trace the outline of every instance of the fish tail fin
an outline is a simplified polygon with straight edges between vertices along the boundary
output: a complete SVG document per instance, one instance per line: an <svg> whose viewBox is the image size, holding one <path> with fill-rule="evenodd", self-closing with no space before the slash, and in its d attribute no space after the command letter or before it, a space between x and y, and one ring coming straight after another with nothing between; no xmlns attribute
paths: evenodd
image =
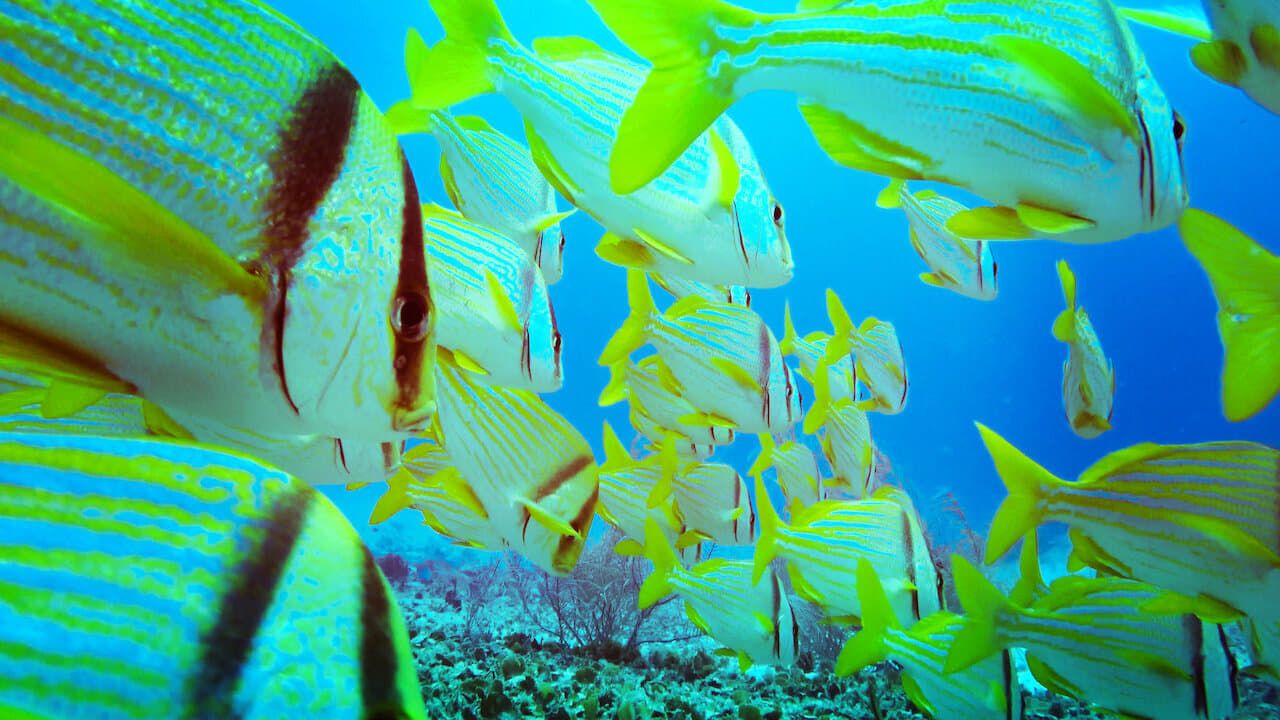
<svg viewBox="0 0 1280 720"><path fill-rule="evenodd" d="M1076 284L1075 275L1065 260L1059 260L1056 267L1062 288L1066 307L1056 318L1052 330L1053 336L1061 342L1073 342L1076 337L1075 319L1076 315Z"/></svg>
<svg viewBox="0 0 1280 720"><path fill-rule="evenodd" d="M629 389L625 381L626 360L622 359L608 365L610 376L608 383L602 391L598 401L599 407L605 407L613 405L629 397Z"/></svg>
<svg viewBox="0 0 1280 720"><path fill-rule="evenodd" d="M490 46L494 40L516 43L493 0L431 0L430 4L445 31L444 38L429 48L415 29L410 29L406 39L405 55L413 105L422 109L443 109L475 96L492 92L494 87L489 68Z"/></svg>
<svg viewBox="0 0 1280 720"><path fill-rule="evenodd" d="M411 503L408 493L408 487L411 476L408 470L401 468L387 479L388 489L374 506L369 521L370 525L380 524L399 512L410 507Z"/></svg>
<svg viewBox="0 0 1280 720"><path fill-rule="evenodd" d="M1280 259L1229 223L1202 211L1192 209L1185 213L1179 225L1184 242L1208 276L1219 307L1218 329L1224 347L1223 386L1223 404L1225 417L1232 422L1249 418L1267 406L1280 390Z"/></svg>
<svg viewBox="0 0 1280 720"><path fill-rule="evenodd" d="M839 653L835 666L836 676L846 676L870 665L885 660L887 656L885 637L888 629L901 627L883 587L870 561L864 558L859 560L856 570L856 591L861 611L862 629L849 639Z"/></svg>
<svg viewBox="0 0 1280 720"><path fill-rule="evenodd" d="M644 580L639 591L638 603L640 610L650 607L672 592L671 576L678 564L678 560L675 551L662 533L656 520L651 517L646 520L645 531L644 554L654 565L654 572Z"/></svg>
<svg viewBox="0 0 1280 720"><path fill-rule="evenodd" d="M605 454L605 461L599 468L600 473L610 473L627 466L633 463L633 458L621 441L608 421L603 421L603 438L602 442Z"/></svg>
<svg viewBox="0 0 1280 720"><path fill-rule="evenodd" d="M1038 552L1038 541L1037 532L1033 528L1024 538L1019 557L1020 578L1010 594L1010 600L1021 606L1027 606L1035 599L1038 589L1043 585L1043 581Z"/></svg>
<svg viewBox="0 0 1280 720"><path fill-rule="evenodd" d="M758 583L770 563L778 554L778 546L779 534L786 526L779 516L770 498L761 478L757 476L755 484L759 530L753 555L753 584Z"/></svg>
<svg viewBox="0 0 1280 720"><path fill-rule="evenodd" d="M630 309L630 314L619 329L608 342L599 359L599 365L610 366L619 362L624 362L627 356L645 343L645 331L651 318L657 311L648 283L647 276L640 270L627 270L627 292Z"/></svg>
<svg viewBox="0 0 1280 720"><path fill-rule="evenodd" d="M712 59L731 48L718 31L721 25L751 26L758 14L719 0L589 0L599 16L622 41L654 66L633 102L622 117L610 160L610 177L613 191L622 195L635 191L663 173L736 99L732 92L734 80L727 70L713 68ZM681 108L681 112L673 116L672 107Z"/></svg>
<svg viewBox="0 0 1280 720"><path fill-rule="evenodd" d="M824 424L829 411L831 401L830 386L830 366L831 359L824 355L817 364L812 382L814 393L814 401L809 411L805 416L801 431L807 434L813 434Z"/></svg>
<svg viewBox="0 0 1280 720"><path fill-rule="evenodd" d="M760 454L748 470L748 475L758 478L767 470L774 465L774 459L773 454L777 447L776 441L769 433L761 433L759 437L761 448Z"/></svg>
<svg viewBox="0 0 1280 720"><path fill-rule="evenodd" d="M384 112L384 116L393 133L399 136L415 134L427 134L433 132L437 126L437 118L441 113L416 107L411 100L402 100L392 105Z"/></svg>
<svg viewBox="0 0 1280 720"><path fill-rule="evenodd" d="M673 483L679 464L676 441L669 435L659 444L658 461L661 472L646 500L647 508L655 508L672 495L674 491Z"/></svg>
<svg viewBox="0 0 1280 720"><path fill-rule="evenodd" d="M1009 494L996 511L986 544L984 562L989 564L1005 554L1017 541L1041 523L1043 514L1042 501L1048 489L1062 481L1020 451L994 431L978 422L977 426L997 471Z"/></svg>
<svg viewBox="0 0 1280 720"><path fill-rule="evenodd" d="M841 356L846 355L852 350L852 338L856 334L857 329L843 303L834 290L828 288L826 292L826 309L833 330L832 337L828 342L825 357L829 364L834 364Z"/></svg>
<svg viewBox="0 0 1280 720"><path fill-rule="evenodd" d="M784 355L792 355L796 352L795 344L799 337L792 320L789 303L787 300L784 304L784 335L779 344L779 350Z"/></svg>
<svg viewBox="0 0 1280 720"><path fill-rule="evenodd" d="M956 636L945 662L944 672L951 673L963 670L982 660L1001 649L998 628L1001 618L1020 610L970 562L961 556L953 554L951 567L956 591L965 612L963 628Z"/></svg>

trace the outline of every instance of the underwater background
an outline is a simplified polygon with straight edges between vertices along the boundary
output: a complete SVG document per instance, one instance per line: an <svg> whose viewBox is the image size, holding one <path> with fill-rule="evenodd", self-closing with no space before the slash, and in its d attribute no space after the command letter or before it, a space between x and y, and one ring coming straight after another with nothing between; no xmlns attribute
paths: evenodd
<svg viewBox="0 0 1280 720"><path fill-rule="evenodd" d="M1112 243L1085 245L1038 241L992 244L999 271L999 298L985 303L921 283L915 276L926 268L909 243L903 212L874 206L883 179L838 166L819 149L788 94L764 91L737 103L729 112L751 141L772 190L787 211L787 233L795 258L795 278L783 288L752 291L752 306L781 338L784 301L789 303L800 333L828 327L822 295L835 288L854 317L873 315L896 325L909 369L910 393L904 413L871 415L874 445L891 462L891 480L909 489L938 544L953 548L963 544L967 529L983 534L1004 492L973 422L994 428L1059 477L1070 478L1106 453L1140 442L1183 443L1225 439L1280 442L1280 402L1241 424L1224 420L1219 396L1222 359L1211 287L1172 227ZM715 646L700 637L662 645L681 669L662 681L661 661L635 661L561 657L546 617L534 624L525 607L502 588L539 582L532 568L507 567L492 554L455 547L405 512L372 529L366 520L382 489L375 485L358 491L324 488L376 553L400 555L409 566L401 589L427 694L441 715L590 717L598 716L753 717L754 708L772 717L912 717L904 705L868 706L866 688L892 679L836 681L817 671L783 681L770 670L738 675L735 662L705 654ZM1205 79L1188 61L1190 41L1138 26L1133 29L1160 84L1189 127L1184 155L1192 205L1227 219L1273 252L1280 251L1274 220L1280 176L1280 120L1237 90ZM626 404L601 409L595 402L609 375L595 359L627 314L624 270L594 257L601 228L581 211L566 221L565 278L550 289L564 341L565 387L543 398L587 436L601 461L600 423L627 430ZM318 38L346 64L382 109L409 94L403 63L404 33L415 26L430 44L443 35L428 4L370 0L359 4L282 0L274 6ZM1076 437L1064 418L1060 388L1066 347L1051 336L1049 327L1064 305L1053 263L1066 258L1077 275L1079 304L1087 309L1117 375L1113 429L1094 440ZM498 3L514 35L524 44L543 36L581 35L634 59L582 0ZM403 139L425 201L448 203L437 169L439 148L429 134ZM488 96L466 102L453 110L482 116L503 133L523 138L520 116L503 97ZM1061 525L1041 529L1041 555L1047 580L1065 572L1066 540ZM744 473L759 452L755 438L740 438L714 455ZM599 520L575 577L592 572L592 563L624 563L600 551L607 525ZM1275 690L1259 684L1265 696L1239 717L1277 717ZM1086 714L1060 697L1027 717ZM786 11L794 2L753 0L752 9ZM948 193L969 206L976 200L955 190ZM619 595L609 601L633 605L635 596ZM717 663L726 679L706 680ZM679 612L667 621L691 630ZM1004 567L996 573L1012 579L1017 569ZM554 646L535 653L540 638ZM684 696L689 705L661 700Z"/></svg>

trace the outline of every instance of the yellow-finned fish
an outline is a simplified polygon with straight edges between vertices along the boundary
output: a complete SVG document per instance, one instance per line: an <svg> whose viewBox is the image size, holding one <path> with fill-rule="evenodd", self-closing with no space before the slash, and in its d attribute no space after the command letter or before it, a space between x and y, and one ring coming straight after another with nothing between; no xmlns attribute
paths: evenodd
<svg viewBox="0 0 1280 720"><path fill-rule="evenodd" d="M0 9L0 52L5 57L0 102L0 323L95 362L167 410L182 409L234 427L284 434L398 441L426 425L434 411L434 314L430 297L417 189L396 137L349 71L300 28L257 2L236 0L194 8L166 0L124 4L89 0L68 5L31 0L7 0Z"/></svg>
<svg viewBox="0 0 1280 720"><path fill-rule="evenodd" d="M5 589L0 611L0 703L4 717L23 719L181 717L309 717L321 708L326 717L359 720L375 717L426 718L408 635L394 595L371 555L338 509L306 484L248 457L199 446L146 439L20 434L0 434L0 585Z"/></svg>
<svg viewBox="0 0 1280 720"><path fill-rule="evenodd" d="M494 387L474 380L474 375L444 360L439 365L440 410L439 417L440 438L454 465L485 508L492 524L510 545L544 571L564 576L573 569L582 551L595 511L598 496L597 467L589 444L571 424L531 391Z"/></svg>
<svg viewBox="0 0 1280 720"><path fill-rule="evenodd" d="M1116 714L1176 720L1224 720L1233 716L1238 702L1237 667L1223 627L1187 614L1159 614L1147 609L1163 600L1164 590L1124 578L1063 576L1051 583L1045 596L1024 607L1007 598L967 560L955 555L952 564L957 591L966 612L963 625L950 649L945 666L948 671L960 671L1014 646L1027 650L1027 664L1037 680L1048 689Z"/></svg>
<svg viewBox="0 0 1280 720"><path fill-rule="evenodd" d="M841 399L857 399L857 377L853 359L847 354L830 363L825 362L827 346L831 338L831 334L815 331L801 337L795 329L788 302L784 306L784 336L779 343L781 354L795 356L799 362L798 372L814 388L814 400L804 419L802 428L805 433L814 433L825 423L828 411L832 403ZM828 296L834 292L828 288Z"/></svg>
<svg viewBox="0 0 1280 720"><path fill-rule="evenodd" d="M787 509L792 517L807 507L824 499L824 480L815 454L808 446L796 440L788 440L780 444L769 434L760 435L761 452L747 473L758 480L769 467L775 469L778 485L787 500Z"/></svg>
<svg viewBox="0 0 1280 720"><path fill-rule="evenodd" d="M800 392L782 358L775 337L757 313L743 306L712 302L699 297L685 297L660 314L654 304L645 274L630 270L627 283L631 314L602 351L600 365L610 366L621 361L645 343L653 344L676 380L685 388L685 397L702 415L685 421L732 428L740 432L784 434L799 420L803 410Z"/></svg>
<svg viewBox="0 0 1280 720"><path fill-rule="evenodd" d="M833 327L833 337L827 344L823 362L829 366L852 352L855 358L855 378L867 387L870 397L856 402L861 409L894 415L905 409L909 384L903 350L894 324L871 317L866 318L861 325L855 327L841 300L834 292L827 292L828 313Z"/></svg>
<svg viewBox="0 0 1280 720"><path fill-rule="evenodd" d="M834 404L828 414L821 438L821 448L835 475L830 481L831 485L842 487L854 498L865 498L873 492L872 477L875 466L875 450L871 435L871 430L867 414L853 400L845 399Z"/></svg>
<svg viewBox="0 0 1280 720"><path fill-rule="evenodd" d="M892 206L902 207L908 221L910 241L916 252L929 267L929 272L920 274L919 279L926 284L947 289L970 298L987 301L994 300L998 293L997 277L998 269L989 242L981 239L975 240L959 236L946 226L951 218L968 211L967 207L932 190L910 191L903 181L896 196L892 196Z"/></svg>
<svg viewBox="0 0 1280 720"><path fill-rule="evenodd" d="M688 296L698 296L713 301L741 305L745 307L751 307L751 294L749 289L739 285L715 285L701 282L677 276L664 276L657 273L653 273L649 276L662 288L678 300Z"/></svg>
<svg viewBox="0 0 1280 720"><path fill-rule="evenodd" d="M1280 258L1230 224L1206 212L1193 209L1186 211L1179 225L1184 243L1203 268L1211 283L1218 307L1217 324L1224 351L1222 379L1222 400L1225 417L1232 422L1244 420L1260 412L1280 393Z"/></svg>
<svg viewBox="0 0 1280 720"><path fill-rule="evenodd" d="M600 405L607 406L626 398L634 412L651 421L663 430L654 438L637 422L636 429L660 445L669 433L677 436L676 445L691 444L713 446L732 444L736 434L730 425L718 425L704 418L698 409L687 399L685 386L675 377L659 355L650 355L638 361L623 358L609 366L611 378L600 398Z"/></svg>
<svg viewBox="0 0 1280 720"><path fill-rule="evenodd" d="M650 519L646 524L644 553L654 563L654 572L643 582L639 595L639 608L647 608L673 592L684 601L686 613L695 627L724 646L727 654L736 655L743 670L753 664L790 666L800 653L798 626L787 594L778 575L771 569L757 580L753 579L751 562L747 560L714 559L702 561L688 568L682 567L672 547L666 543L656 522Z"/></svg>
<svg viewBox="0 0 1280 720"><path fill-rule="evenodd" d="M683 555L692 557L693 553L684 552L690 547L699 544L702 538L686 533L683 519L675 506L670 477L664 478L664 470L653 456L637 461L623 446L610 425L605 421L603 439L606 461L599 469L600 497L597 512L608 523L621 531L627 538L615 544L615 553L631 556L642 555L646 520L651 518L657 522L663 536L669 544L674 544Z"/></svg>
<svg viewBox="0 0 1280 720"><path fill-rule="evenodd" d="M704 540L727 546L751 545L756 539L757 516L751 505L749 490L739 473L730 465L722 463L692 462L682 465L671 481L676 506L684 522L686 530L697 535Z"/></svg>
<svg viewBox="0 0 1280 720"><path fill-rule="evenodd" d="M1062 398L1068 422L1075 433L1083 438L1094 438L1111 428L1110 422L1114 406L1115 374L1113 365L1106 356L1090 319L1084 308L1077 306L1076 297L1077 288L1075 275L1065 260L1058 260L1057 269L1067 308L1058 315L1052 327L1053 337L1069 346L1068 357L1063 363Z"/></svg>
<svg viewBox="0 0 1280 720"><path fill-rule="evenodd" d="M1190 49L1192 63L1204 74L1221 83L1239 88L1260 105L1280 115L1280 6L1272 0L1214 0L1157 9L1150 8L1120 7L1120 13L1129 20L1201 41Z"/></svg>
<svg viewBox="0 0 1280 720"><path fill-rule="evenodd" d="M371 525L380 524L404 509L413 508L421 513L425 524L457 544L476 549L499 550L508 546L498 529L491 523L483 504L450 461L443 446L431 439L426 439L404 453L402 467L387 480L388 489L375 505L369 520Z"/></svg>
<svg viewBox="0 0 1280 720"><path fill-rule="evenodd" d="M453 116L448 113L418 110L405 100L387 109L387 120L398 134L429 133L435 137L441 148L440 174L451 203L468 219L491 228L515 241L537 264L547 285L557 283L562 276L565 236L560 223L575 211L561 212L556 208L555 192L534 163L528 148L491 127L483 118L476 116Z"/></svg>
<svg viewBox="0 0 1280 720"><path fill-rule="evenodd" d="M1062 522L1088 540L1091 550L1080 559L1100 559L1100 569L1185 595L1188 609L1208 619L1223 621L1244 615L1280 623L1273 598L1280 597L1280 518L1274 510L1280 505L1280 450L1249 442L1215 442L1186 445L1139 444L1106 455L1081 473L1075 482L1060 480L985 426L977 426L1009 494L996 511L986 545L985 561L991 564L1030 530L1046 522Z"/></svg>
<svg viewBox="0 0 1280 720"><path fill-rule="evenodd" d="M621 117L645 78L644 66L609 53L582 37L540 38L528 49L512 37L493 0L432 0L431 4L446 33L443 39L429 48L415 31L410 33L405 51L412 87L411 105L423 109L443 109L481 93L501 93L522 114L534 161L561 194L607 229L596 253L611 263L711 283L773 288L789 281L794 271L786 237L782 207L772 195L748 142L727 116L698 132L670 170L646 185L620 194L609 189L607 157Z"/></svg>
<svg viewBox="0 0 1280 720"><path fill-rule="evenodd" d="M837 676L849 675L875 663L891 660L902 666L902 684L907 697L927 715L938 720L1023 720L1024 709L1018 674L1011 652L1006 649L961 671L947 673L944 669L948 652L965 623L965 618L948 612L937 612L904 630L896 615L872 564L864 559L857 562L855 591L860 600L862 627L844 645L834 666Z"/></svg>
<svg viewBox="0 0 1280 720"><path fill-rule="evenodd" d="M821 147L840 164L892 178L934 180L963 187L998 205L957 215L947 226L966 237L1015 239L1047 235L1074 242L1105 242L1164 227L1176 221L1187 202L1180 148L1180 125L1124 22L1108 0L1017 0L993 6L981 0L945 2L816 2L795 13L762 14L719 0L591 0L591 4L620 39L655 66L621 121L611 159L611 186L621 193L640 187L664 170L711 123L740 98L762 90L783 90L801 97L800 109Z"/></svg>
<svg viewBox="0 0 1280 720"><path fill-rule="evenodd" d="M656 454L660 454L666 447L674 447L677 457L698 460L706 460L714 454L717 446L710 444L700 444L688 437L662 426L640 405L633 402L630 406L629 420L636 431L651 443L650 449Z"/></svg>
<svg viewBox="0 0 1280 720"><path fill-rule="evenodd" d="M849 591L856 583L855 573L859 560L869 560L885 580L897 620L906 627L945 607L944 592L928 545L908 509L889 497L855 501L825 500L805 508L788 523L781 520L769 499L762 481L757 479L756 488L761 527L754 555L754 576L758 578L775 558L784 557L795 593L819 606L827 616L844 621L855 620L862 612L858 594Z"/></svg>
<svg viewBox="0 0 1280 720"><path fill-rule="evenodd" d="M436 205L423 206L427 254L430 260L429 272L435 297L437 319L436 336L439 347L450 354L457 365L477 374L485 383L546 393L560 389L563 379L561 360L562 338L547 289L535 262L510 238Z"/></svg>

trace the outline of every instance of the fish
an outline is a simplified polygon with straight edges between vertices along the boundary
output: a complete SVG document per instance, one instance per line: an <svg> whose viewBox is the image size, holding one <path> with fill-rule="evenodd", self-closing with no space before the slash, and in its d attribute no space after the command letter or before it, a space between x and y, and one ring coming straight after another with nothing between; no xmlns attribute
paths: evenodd
<svg viewBox="0 0 1280 720"><path fill-rule="evenodd" d="M760 435L761 452L747 473L759 480L765 471L771 468L775 469L778 485L787 501L787 508L792 517L824 498L824 480L816 456L808 446L796 440L788 440L780 444L770 435Z"/></svg>
<svg viewBox="0 0 1280 720"><path fill-rule="evenodd" d="M739 305L746 307L751 307L751 297L750 290L740 285L713 285L676 276L667 277L653 272L649 277L677 300L689 296L698 296L713 301Z"/></svg>
<svg viewBox="0 0 1280 720"><path fill-rule="evenodd" d="M604 424L603 443L607 461L599 469L600 497L596 512L627 537L614 545L615 552L622 555L642 556L646 520L652 518L657 522L667 543L674 544L680 553L701 542L701 538L691 533L687 534L684 520L674 503L670 476L664 477L665 471L654 458L635 460L622 444L606 420Z"/></svg>
<svg viewBox="0 0 1280 720"><path fill-rule="evenodd" d="M800 419L804 403L789 368L783 361L776 339L760 316L746 307L708 301L699 297L686 297L660 313L655 307L645 274L632 270L628 272L627 287L631 313L603 350L599 362L602 366L614 366L647 342L654 346L675 379L685 388L685 398L700 414L683 422L729 427L738 432L784 434Z"/></svg>
<svg viewBox="0 0 1280 720"><path fill-rule="evenodd" d="M0 684L0 706L7 717L37 718L238 717L302 717L322 706L328 717L357 719L374 717L427 718L408 635L394 595L370 553L340 511L307 484L242 454L160 439L5 433L0 438L0 577L5 599L0 606L0 672L10 681Z"/></svg>
<svg viewBox="0 0 1280 720"><path fill-rule="evenodd" d="M833 471L834 477L830 479L829 484L843 488L854 498L868 497L873 490L872 478L875 467L875 451L871 436L871 430L867 414L853 401L846 399L834 404L829 412L820 441L821 448Z"/></svg>
<svg viewBox="0 0 1280 720"><path fill-rule="evenodd" d="M423 205L423 217L430 276L436 299L438 347L451 354L455 364L471 371L490 384L539 392L554 392L563 385L561 356L562 340L549 294L535 263L512 239L436 205Z"/></svg>
<svg viewBox="0 0 1280 720"><path fill-rule="evenodd" d="M1007 648L959 672L944 673L949 649L966 622L963 617L943 611L932 614L905 630L899 622L871 563L864 559L858 562L855 589L863 608L863 627L843 645L835 665L837 676L847 676L875 663L891 660L901 666L903 688L909 699L928 716L941 719L1007 720L1023 718L1025 712L1018 675L1011 653Z"/></svg>
<svg viewBox="0 0 1280 720"><path fill-rule="evenodd" d="M677 457L702 461L708 459L715 453L717 446L709 444L699 444L688 437L663 427L638 403L630 403L629 421L638 434L650 442L649 449L655 454L661 455L663 450L673 446Z"/></svg>
<svg viewBox="0 0 1280 720"><path fill-rule="evenodd" d="M861 501L825 500L804 509L787 523L781 520L771 502L761 480L757 479L756 488L760 519L760 532L753 557L754 578L758 578L775 558L783 557L796 594L820 607L830 620L858 623L863 611L859 595L848 591L857 584L855 574L860 560L869 561L883 577L898 621L907 627L945 607L944 593L927 542L920 536L907 510L893 499L879 497Z"/></svg>
<svg viewBox="0 0 1280 720"><path fill-rule="evenodd" d="M1053 337L1069 346L1068 357L1063 364L1062 398L1068 422L1075 433L1081 437L1091 439L1110 429L1112 413L1114 408L1115 374L1112 362L1106 357L1092 323L1084 308L1076 306L1076 276L1065 261L1060 259L1056 265L1067 308L1058 315L1052 327Z"/></svg>
<svg viewBox="0 0 1280 720"><path fill-rule="evenodd" d="M1064 522L1075 534L1073 540L1086 536L1093 551L1077 555L1077 560L1105 559L1100 568L1184 596L1184 610L1221 623L1245 615L1261 619L1277 617L1271 598L1280 596L1280 518L1274 510L1280 505L1280 450L1256 443L1229 441L1179 445L1139 444L1107 454L1081 473L1076 481L1061 480L1032 460L991 429L977 425L998 473L1009 494L995 512L983 559L990 565L1032 529L1047 522Z"/></svg>
<svg viewBox="0 0 1280 720"><path fill-rule="evenodd" d="M490 386L472 379L474 374L443 360L438 366L440 408L438 416L440 439L459 473L467 481L505 541L543 571L562 577L572 571L580 556L595 513L599 490L596 464L587 440L562 416L531 391Z"/></svg>
<svg viewBox="0 0 1280 720"><path fill-rule="evenodd" d="M753 579L751 561L716 558L702 561L688 568L682 568L672 547L664 541L656 521L651 519L646 522L644 553L654 566L654 571L642 584L638 599L640 610L647 609L673 592L683 600L686 613L693 625L723 646L727 653L737 657L741 668L746 669L753 664L790 666L801 652L799 626L780 577L772 569L758 579Z"/></svg>
<svg viewBox="0 0 1280 720"><path fill-rule="evenodd" d="M434 412L434 323L416 184L396 137L354 77L326 48L285 18L255 2L235 0L196 11L164 0L129 5L91 0L64 7L31 0L7 0L0 12L6 70L0 88L0 322L68 355L87 358L166 410L184 409L230 426L273 433L398 441L428 424ZM193 37L191 27L222 27L222 31Z"/></svg>
<svg viewBox="0 0 1280 720"><path fill-rule="evenodd" d="M905 409L909 384L904 354L896 329L892 323L872 317L866 318L861 325L855 327L841 300L834 292L827 292L827 310L833 326L833 337L827 344L822 364L833 366L852 351L854 355L855 378L866 387L870 394L870 398L858 400L857 404L860 409L888 414L898 414Z"/></svg>
<svg viewBox="0 0 1280 720"><path fill-rule="evenodd" d="M1163 30L1199 41L1190 50L1191 62L1205 75L1223 84L1241 89L1256 103L1274 113L1280 114L1280 8L1266 0L1216 0L1212 2L1178 4L1167 8L1119 7L1120 14L1130 21Z"/></svg>
<svg viewBox="0 0 1280 720"><path fill-rule="evenodd" d="M799 372L814 388L814 401L804 419L802 430L808 434L816 432L824 423L831 404L842 399L857 399L857 375L852 357L846 354L830 363L825 362L827 346L831 338L830 334L816 331L801 337L795 329L788 302L784 306L784 336L779 343L779 348L784 356L794 356L799 362ZM834 293L828 288L829 295Z"/></svg>
<svg viewBox="0 0 1280 720"><path fill-rule="evenodd" d="M397 134L429 133L436 139L441 148L440 175L451 203L469 220L492 229L516 242L538 266L547 285L555 284L563 276L563 258L566 239L561 224L576 211L558 212L554 190L534 163L529 148L495 129L480 116L454 116L446 112L417 110L407 101L400 101L386 111L388 122Z"/></svg>
<svg viewBox="0 0 1280 720"><path fill-rule="evenodd" d="M1227 222L1201 210L1189 209L1178 225L1184 243L1209 278L1218 307L1217 320L1219 334L1224 350L1222 378L1222 403L1224 416L1230 421L1239 422L1254 416L1270 404L1280 392L1280 258Z"/></svg>
<svg viewBox="0 0 1280 720"><path fill-rule="evenodd" d="M986 301L996 300L998 292L998 265L994 258L990 242L982 239L975 240L962 237L947 228L947 223L954 217L970 210L965 206L932 190L910 191L906 182L894 184L898 189L897 196L892 196L891 206L901 207L908 221L910 241L916 252L929 267L929 271L919 275L919 279L928 285L947 289L966 297Z"/></svg>
<svg viewBox="0 0 1280 720"><path fill-rule="evenodd" d="M953 559L956 587L966 612L963 628L953 642L944 667L949 671L960 671L1011 646L1026 648L1028 665L1035 678L1048 689L1122 716L1168 718L1172 720L1219 720L1232 717L1239 702L1236 665L1224 628L1191 615L1166 615L1149 612L1144 608L1161 597L1162 591L1147 584L1123 578L1064 576L1051 583L1048 594L1025 608L1009 600L968 561L956 555Z"/></svg>
<svg viewBox="0 0 1280 720"><path fill-rule="evenodd" d="M757 515L752 507L749 490L739 473L730 465L722 463L690 462L680 467L670 482L675 502L687 530L701 540L728 546L751 545L756 539Z"/></svg>
<svg viewBox="0 0 1280 720"><path fill-rule="evenodd" d="M650 355L638 361L623 358L609 365L611 379L600 397L600 406L608 406L627 398L634 415L641 415L641 422L633 422L637 430L648 436L643 426L647 419L657 426L656 437L649 437L653 442L662 444L670 434L675 436L677 445L693 444L712 447L731 444L736 436L733 427L715 422L703 416L687 398L685 386L675 377L660 355Z"/></svg>
<svg viewBox="0 0 1280 720"><path fill-rule="evenodd" d="M403 466L387 480L388 489L374 506L369 521L370 525L379 525L404 509L412 508L422 514L424 524L460 545L479 550L498 550L507 547L507 543L491 522L483 503L452 464L443 446L433 440L425 440L404 453Z"/></svg>
<svg viewBox="0 0 1280 720"><path fill-rule="evenodd" d="M1079 243L1107 242L1166 227L1177 220L1188 201L1175 114L1127 27L1108 0L1018 0L993 7L979 0L924 5L903 0L880 3L817 3L793 13L758 13L721 0L590 0L591 6L621 41L654 66L620 121L610 159L610 184L619 193L641 187L668 167L690 142L741 98L766 89L798 95L800 111L821 148L839 164L894 179L938 181L966 189L996 205L956 215L947 227L971 239L1028 239L1043 236Z"/></svg>
<svg viewBox="0 0 1280 720"><path fill-rule="evenodd" d="M777 287L791 280L793 267L782 205L774 198L747 140L729 117L718 120L676 161L672 170L636 192L620 193L609 190L607 157L621 116L645 77L645 66L611 54L582 37L537 39L529 49L510 34L493 0L434 0L430 3L445 30L444 38L430 47L413 31L406 42L406 63L411 79L411 106L428 110L444 109L476 95L500 93L521 113L535 162L559 193L607 230L595 252L610 263L712 284Z"/></svg>

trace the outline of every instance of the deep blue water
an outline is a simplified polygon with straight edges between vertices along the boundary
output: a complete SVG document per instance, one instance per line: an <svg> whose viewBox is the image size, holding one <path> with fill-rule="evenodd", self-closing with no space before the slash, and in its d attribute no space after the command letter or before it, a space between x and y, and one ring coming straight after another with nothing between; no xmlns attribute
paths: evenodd
<svg viewBox="0 0 1280 720"><path fill-rule="evenodd" d="M916 277L925 267L909 245L903 213L873 206L883 179L837 166L819 150L787 94L767 93L749 97L729 112L751 140L775 194L787 210L787 230L796 262L795 280L781 289L753 291L753 305L781 337L784 300L789 300L800 332L827 328L822 291L836 288L856 320L869 314L895 323L905 350L911 384L907 408L900 416L871 415L874 439L921 505L941 488L953 490L982 530L1004 494L972 422L982 420L1055 473L1068 479L1108 452L1142 441L1178 443L1239 438L1280 445L1280 401L1246 423L1227 423L1220 411L1221 356L1211 286L1173 229L1094 247L1041 242L998 244L1000 296L988 304L924 285ZM1253 104L1242 92L1212 82L1194 69L1186 56L1190 41L1138 28L1137 36L1167 96L1189 125L1185 158L1193 204L1230 220L1274 252L1280 252L1275 220L1280 174L1280 119ZM546 399L577 426L599 451L601 420L626 429L625 403L603 411L594 402L608 375L595 361L604 343L626 315L623 270L598 260L592 251L602 229L580 212L567 221L566 277L551 289L565 343L566 387ZM383 109L409 93L402 65L405 30L416 26L431 43L442 33L426 2L369 1L359 4L289 0L274 4L336 52ZM1053 262L1066 258L1077 273L1080 303L1087 309L1118 376L1113 429L1094 441L1075 437L1064 418L1060 387L1066 347L1051 337L1049 327L1064 305ZM582 0L545 0L536 2L499 2L514 35L523 42L549 35L585 35L612 50L629 55ZM424 197L447 204L436 169L439 153L433 139L420 135L405 143ZM457 110L484 115L495 127L521 139L519 115L503 98L489 97L467 102ZM371 488L354 495L333 494L360 526L379 490ZM759 449L754 438L742 438L716 456L745 470ZM752 9L787 10L795 3L750 0Z"/></svg>

